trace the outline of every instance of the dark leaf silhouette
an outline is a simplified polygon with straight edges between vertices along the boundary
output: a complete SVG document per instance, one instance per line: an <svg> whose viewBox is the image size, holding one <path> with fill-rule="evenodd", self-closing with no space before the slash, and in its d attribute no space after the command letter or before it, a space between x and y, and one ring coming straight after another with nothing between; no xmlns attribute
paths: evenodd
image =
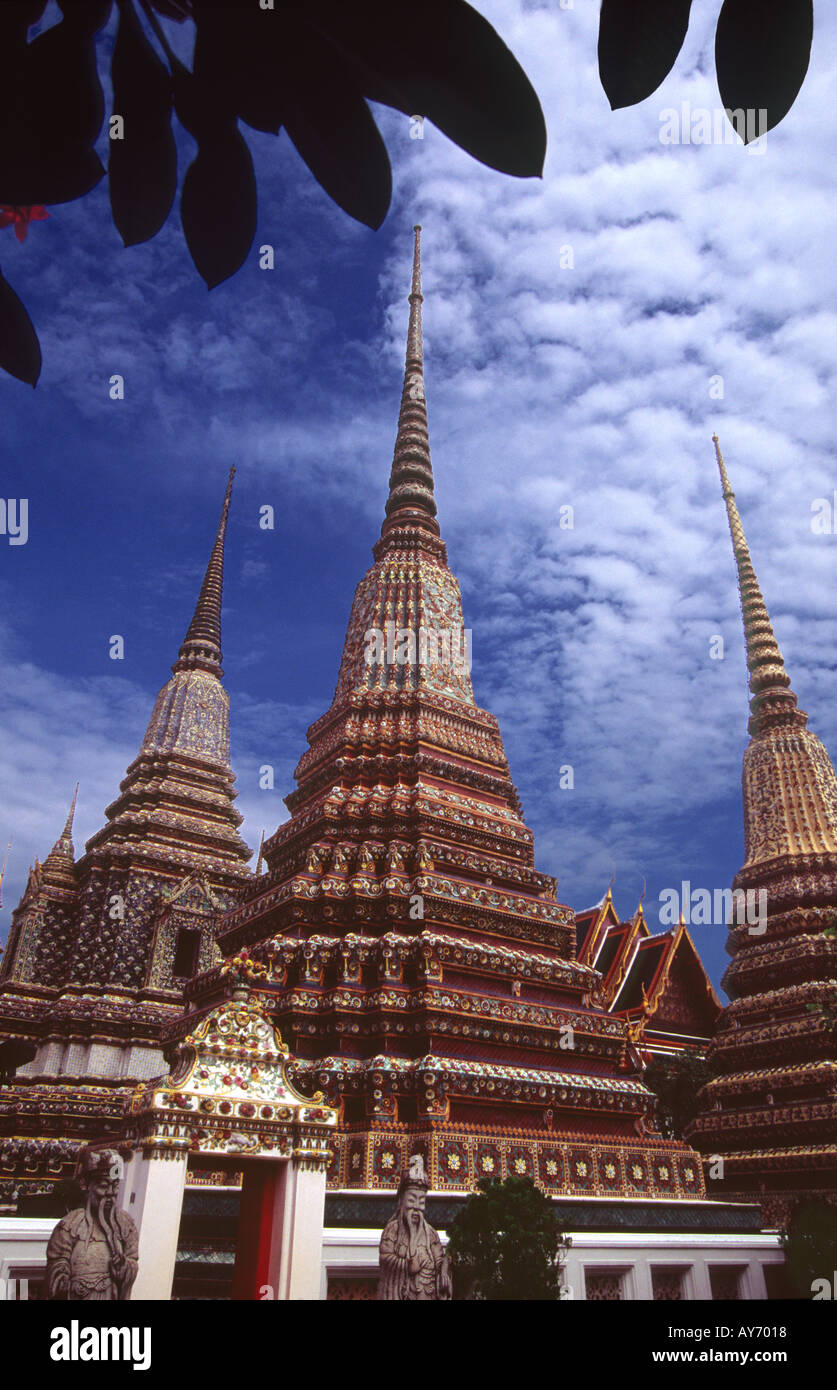
<svg viewBox="0 0 837 1390"><path fill-rule="evenodd" d="M653 93L669 73L680 51L688 29L691 0L603 0L601 9L598 48L599 75L612 109L622 108L640 102Z"/></svg>
<svg viewBox="0 0 837 1390"><path fill-rule="evenodd" d="M93 146L101 128L105 106L96 66L95 35L108 18L111 0L64 0L62 21L37 37L19 53L15 69L4 92L0 136L0 201L17 205L51 204L72 200L89 192L105 172Z"/></svg>
<svg viewBox="0 0 837 1390"><path fill-rule="evenodd" d="M298 151L321 186L344 211L375 230L382 223L389 208L392 188L391 168L385 145L367 105L362 96L347 83L342 82L336 78L329 86L327 101L319 100L310 89L298 88L289 107L285 123L289 135Z"/></svg>
<svg viewBox="0 0 837 1390"><path fill-rule="evenodd" d="M390 165L386 148L354 74L347 67L335 48L298 18L288 17L283 25L275 27L273 52L279 85L283 93L285 129L317 181L340 207L364 224L377 229L388 212L392 186Z"/></svg>
<svg viewBox="0 0 837 1390"><path fill-rule="evenodd" d="M224 83L218 87L188 70L178 59L172 59L174 106L178 119L188 132L199 142L225 138L236 126L235 112Z"/></svg>
<svg viewBox="0 0 837 1390"><path fill-rule="evenodd" d="M277 134L283 127L321 186L344 210L371 227L379 227L390 205L390 162L367 100L385 103L411 116L425 116L482 162L520 177L540 174L545 151L545 127L538 99L519 64L488 22L463 0L423 0L419 16L411 0L275 0L274 8L228 0L117 0L119 26L112 61L114 115L122 118L109 143L109 188L113 220L126 246L150 239L164 224L176 192L176 148L171 128L172 109L199 146L181 192L181 219L190 255L210 288L234 274L248 254L256 229L257 193L251 157L237 122ZM96 66L95 38L110 16L114 0L57 0L62 20L29 40L29 30L45 13L44 0L3 0L0 9L0 203L19 210L84 197L105 172L94 146L101 133L105 107ZM191 73L176 57L158 17L195 23L194 69ZM15 213L16 234L24 227Z"/></svg>
<svg viewBox="0 0 837 1390"><path fill-rule="evenodd" d="M0 9L0 77L4 90L8 90L10 80L24 52L27 41L27 32L29 28L39 22L46 7L46 0L5 0Z"/></svg>
<svg viewBox="0 0 837 1390"><path fill-rule="evenodd" d="M727 113L741 138L746 142L774 127L783 119L795 101L808 69L813 32L813 0L725 0L719 18L716 35L716 66L719 91Z"/></svg>
<svg viewBox="0 0 837 1390"><path fill-rule="evenodd" d="M276 135L283 124L284 100L283 84L276 63L282 64L285 54L276 40L285 17L277 13L268 15L269 23L265 25L265 12L250 6L238 16L236 24L231 26L228 15L222 8L206 7L201 11L194 52L194 72L209 90L222 91L229 108L249 126Z"/></svg>
<svg viewBox="0 0 837 1390"><path fill-rule="evenodd" d="M171 127L172 77L151 47L131 5L122 5L120 9L120 22L112 60L113 109L124 121L123 139L111 139L108 169L110 199L114 222L126 246L145 241L154 236L166 221L176 193L177 181L177 151Z"/></svg>
<svg viewBox="0 0 837 1390"><path fill-rule="evenodd" d="M175 108L178 118L198 142L198 155L187 171L181 195L181 220L192 260L210 289L237 272L246 257L255 235L257 219L257 190L250 152L238 128L235 115L228 106L223 88L218 92L175 59L173 63Z"/></svg>
<svg viewBox="0 0 837 1390"><path fill-rule="evenodd" d="M234 128L225 136L201 142L198 155L187 171L181 196L181 217L185 236L193 262L210 289L236 272L246 258L255 235L257 218L257 199L255 178L249 149L239 131Z"/></svg>
<svg viewBox="0 0 837 1390"><path fill-rule="evenodd" d="M40 374L42 362L40 347L36 333L25 307L16 293L0 272L0 368L26 383L35 386Z"/></svg>
<svg viewBox="0 0 837 1390"><path fill-rule="evenodd" d="M522 177L541 175L546 147L546 129L540 103L523 70L491 25L464 0L423 0L419 7L387 0L308 0L303 11L305 20L339 48L346 59L357 65L364 96L409 114L425 116L472 156L499 171Z"/></svg>
<svg viewBox="0 0 837 1390"><path fill-rule="evenodd" d="M274 12L265 23L265 13L255 9L242 18L231 46L229 28L224 11L209 6L201 11L195 55L195 76L214 92L221 91L235 113L250 126L276 134L283 124L298 151L322 187L346 212L373 228L379 226L388 211L391 194L391 171L384 143L362 94L359 78L328 39L311 28L300 15Z"/></svg>
<svg viewBox="0 0 837 1390"><path fill-rule="evenodd" d="M193 5L192 0L149 0L154 9L165 16L181 22L190 17L193 12Z"/></svg>

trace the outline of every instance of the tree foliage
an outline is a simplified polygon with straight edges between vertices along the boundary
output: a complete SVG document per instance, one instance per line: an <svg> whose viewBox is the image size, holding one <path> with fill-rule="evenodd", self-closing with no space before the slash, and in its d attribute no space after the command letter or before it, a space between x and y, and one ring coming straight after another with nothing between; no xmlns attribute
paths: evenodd
<svg viewBox="0 0 837 1390"><path fill-rule="evenodd" d="M474 158L506 174L524 178L541 174L547 135L538 98L521 67L490 24L465 0L280 0L57 0L61 21L30 37L46 10L46 0L4 0L0 9L0 200L20 227L27 210L84 198L107 174L113 222L127 247L149 240L164 226L177 196L178 174L173 118L193 136L199 147L182 180L179 216L192 261L210 289L233 275L250 252L257 223L257 182L242 126L276 135L284 131L320 185L345 212L371 228L379 227L389 208L392 184L389 156L368 103L373 101L428 120ZM716 29L716 65L721 98L744 140L761 131L760 123L740 121L735 111L766 111L766 129L780 121L792 104L807 71L813 28L813 0L724 0ZM598 49L601 80L613 108L634 104L652 93L672 68L687 32L692 0L602 0ZM0 368L35 386L42 366L37 335L18 293L0 276ZM96 148L106 116L96 48L114 10L119 20L111 61L113 104L108 121L107 172ZM193 26L194 44L191 70L173 52L160 17Z"/></svg>
<svg viewBox="0 0 837 1390"><path fill-rule="evenodd" d="M837 1270L837 1207L823 1200L808 1200L797 1204L793 1211L787 1228L781 1235L789 1277L798 1297L811 1299L813 1281L825 1279L831 1283Z"/></svg>
<svg viewBox="0 0 837 1390"><path fill-rule="evenodd" d="M448 1251L453 1267L457 1296L481 1300L557 1300L560 1296L562 1258L571 1241L561 1233L559 1220L552 1202L527 1177L512 1177L503 1182L492 1179L480 1180L478 1193L469 1196L450 1229Z"/></svg>
<svg viewBox="0 0 837 1390"><path fill-rule="evenodd" d="M704 1059L688 1052L675 1057L653 1060L644 1071L642 1080L657 1097L657 1115L663 1137L682 1139L687 1125L696 1117L700 1110L698 1099L701 1089L715 1074L714 1067Z"/></svg>
<svg viewBox="0 0 837 1390"><path fill-rule="evenodd" d="M392 184L389 158L368 103L374 101L429 120L473 157L504 173L524 178L541 174L547 136L538 97L515 58L488 22L462 0L349 0L170 0L115 0L118 25L111 63L113 106L108 122L108 180L113 221L127 247L148 240L164 226L175 200L178 178L174 117L197 141L197 153L185 173L180 200L181 223L192 260L210 289L232 275L249 255L257 224L257 182L242 125L278 136L284 130L318 182L342 209L373 229L381 224L389 208ZM95 46L114 9L114 0L57 0L63 18L30 40L29 31L43 16L47 0L4 0L0 8L0 202L16 209L71 201L86 196L106 174L95 146L104 124L105 105ZM0 284L0 367L34 386L41 367L35 330L17 295L4 280ZM174 53L158 15L195 25L191 71Z"/></svg>

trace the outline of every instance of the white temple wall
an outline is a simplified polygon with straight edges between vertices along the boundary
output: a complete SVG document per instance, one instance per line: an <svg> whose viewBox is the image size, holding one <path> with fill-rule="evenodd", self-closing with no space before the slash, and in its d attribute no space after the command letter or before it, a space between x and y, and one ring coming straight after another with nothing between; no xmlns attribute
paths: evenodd
<svg viewBox="0 0 837 1390"><path fill-rule="evenodd" d="M570 1231L573 1243L565 1261L565 1284L568 1299L588 1300L592 1283L600 1295L618 1296L627 1301L650 1301L654 1296L654 1281L660 1270L681 1281L681 1295L684 1301L711 1299L714 1270L725 1269L731 1279L737 1280L740 1301L762 1301L767 1298L764 1267L782 1265L784 1258L777 1234L606 1234ZM377 1230L325 1228L323 1240L320 1273L320 1299L326 1299L329 1279L376 1279L380 1234ZM0 1281L27 1275L41 1278L45 1267L46 1245L56 1221L42 1218L0 1217ZM448 1237L439 1231L444 1244Z"/></svg>
<svg viewBox="0 0 837 1390"><path fill-rule="evenodd" d="M784 1257L777 1234L612 1234L569 1231L572 1241L564 1266L565 1297L585 1301L592 1297L651 1302L661 1286L672 1290L679 1284L682 1301L711 1300L714 1271L723 1269L736 1284L740 1301L767 1300L764 1266L784 1264ZM326 1298L329 1280L369 1279L377 1276L379 1232L362 1229L325 1228L320 1298ZM446 1245L448 1235L440 1230L440 1237Z"/></svg>

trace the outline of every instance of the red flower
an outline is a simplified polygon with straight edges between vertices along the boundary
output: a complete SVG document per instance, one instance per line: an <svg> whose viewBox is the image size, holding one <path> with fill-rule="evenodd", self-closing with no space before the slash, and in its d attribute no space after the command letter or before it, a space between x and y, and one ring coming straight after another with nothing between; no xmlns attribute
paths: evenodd
<svg viewBox="0 0 837 1390"><path fill-rule="evenodd" d="M44 206L40 205L25 207L0 204L0 228L4 228L10 225L14 225L17 240L22 243L26 238L30 222L35 221L42 221L49 218L49 214Z"/></svg>

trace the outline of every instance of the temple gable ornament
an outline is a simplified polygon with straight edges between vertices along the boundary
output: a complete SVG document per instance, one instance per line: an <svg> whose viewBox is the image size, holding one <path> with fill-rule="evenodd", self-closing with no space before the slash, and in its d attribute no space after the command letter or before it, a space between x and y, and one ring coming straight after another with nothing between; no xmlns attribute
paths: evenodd
<svg viewBox="0 0 837 1390"><path fill-rule="evenodd" d="M259 982L266 971L243 952L220 967L219 978L232 984L231 997L220 1001L174 1049L174 1069L167 1079L138 1085L130 1104L124 1136L137 1150L163 1158L180 1153L245 1153L268 1158L297 1158L317 1168L327 1162L326 1134L336 1125L336 1111L324 1104L321 1091L309 1099L295 1090L286 1073L290 1051L264 1010L264 1005L250 985Z"/></svg>
<svg viewBox="0 0 837 1390"><path fill-rule="evenodd" d="M187 1016L180 1025L180 1040L173 1045L174 1065L169 1077L138 1086L131 1100L122 1135L129 1160L121 1196L123 1209L133 1211L139 1229L138 1270L133 1299L170 1299L177 1256L178 1234L188 1166L234 1160L243 1172L232 1299L259 1299L265 1286L279 1299L310 1299L319 1297L326 1175L330 1137L337 1124L337 1112L317 1092L310 1099L297 1091L288 1078L289 1050L267 1012L260 988L267 971L243 952L218 968L215 1005L197 1022Z"/></svg>

